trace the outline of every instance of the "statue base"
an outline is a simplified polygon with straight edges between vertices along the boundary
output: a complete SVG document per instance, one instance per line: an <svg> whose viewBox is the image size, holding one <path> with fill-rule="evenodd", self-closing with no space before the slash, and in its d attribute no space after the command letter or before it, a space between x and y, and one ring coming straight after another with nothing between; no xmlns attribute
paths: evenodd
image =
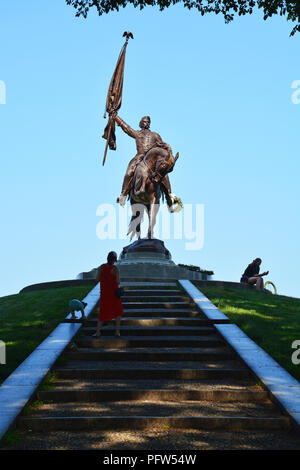
<svg viewBox="0 0 300 470"><path fill-rule="evenodd" d="M120 272L121 281L174 281L179 279L200 280L210 280L211 276L204 273L190 270L184 267L178 266L173 262L170 252L165 246L163 241L158 239L152 239L144 238L138 240L123 248L116 265ZM96 279L97 271L97 267L89 272L80 273L76 278L83 279Z"/></svg>
<svg viewBox="0 0 300 470"><path fill-rule="evenodd" d="M189 270L186 268L178 266L172 261L170 252L165 246L163 241L158 239L149 239L145 238L138 240L123 248L123 250L116 265L120 272L120 276L121 280L176 280L180 279L201 280L208 277L201 273Z"/></svg>
<svg viewBox="0 0 300 470"><path fill-rule="evenodd" d="M123 250L120 256L122 258L126 257L126 255L133 253L158 253L163 254L167 257L171 258L170 252L166 248L163 241L157 239L153 239L143 238L138 240L123 248Z"/></svg>

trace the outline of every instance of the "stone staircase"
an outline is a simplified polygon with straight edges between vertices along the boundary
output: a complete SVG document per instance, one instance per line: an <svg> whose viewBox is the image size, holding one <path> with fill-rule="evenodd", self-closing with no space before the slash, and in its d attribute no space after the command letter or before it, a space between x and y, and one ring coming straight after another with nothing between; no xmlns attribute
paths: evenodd
<svg viewBox="0 0 300 470"><path fill-rule="evenodd" d="M73 344L64 353L64 364L55 366L54 371L58 374L52 390L39 390L36 397L41 403L33 412L19 417L19 427L24 431L25 447L34 449L33 437L49 449L49 433L60 433L60 448L70 448L70 436L79 431L81 437L91 432L135 430L172 429L218 432L261 432L263 441L270 432L285 440L291 428L290 418L271 402L268 392L261 388L250 370L224 341L214 327L213 323L205 317L187 295L174 283L132 283L127 284L123 302L125 314L121 324L121 338L114 337L114 323L103 326L101 338L92 338L96 326L97 310L81 328ZM89 448L89 440L85 439L85 448Z"/></svg>

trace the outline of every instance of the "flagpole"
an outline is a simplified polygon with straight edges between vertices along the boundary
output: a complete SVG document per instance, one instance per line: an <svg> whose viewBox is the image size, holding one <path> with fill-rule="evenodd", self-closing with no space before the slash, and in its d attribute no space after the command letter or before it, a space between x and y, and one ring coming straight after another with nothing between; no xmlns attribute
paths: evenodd
<svg viewBox="0 0 300 470"><path fill-rule="evenodd" d="M132 32L125 31L123 35L126 39L123 47L120 54L115 71L112 78L108 93L105 113L104 117L106 116L106 112L109 112L109 121L107 127L106 126L107 132L107 138L102 165L104 166L106 159L111 133L114 121L113 117L111 115L112 112L116 112L120 107L121 103L120 99L122 98L123 77L124 69L124 63L126 50L129 38L133 38ZM120 75L118 78L119 81L117 87L121 85L121 92L118 89L114 90L113 84L116 76L117 70L120 64L119 60L123 61L123 70L121 73L122 80L120 83ZM118 91L120 93L122 95L118 95ZM117 91L117 96L114 92Z"/></svg>
<svg viewBox="0 0 300 470"><path fill-rule="evenodd" d="M104 166L105 162L108 149L109 142L111 131L111 127L112 127L110 124L109 128L107 140L104 154L102 165Z"/></svg>

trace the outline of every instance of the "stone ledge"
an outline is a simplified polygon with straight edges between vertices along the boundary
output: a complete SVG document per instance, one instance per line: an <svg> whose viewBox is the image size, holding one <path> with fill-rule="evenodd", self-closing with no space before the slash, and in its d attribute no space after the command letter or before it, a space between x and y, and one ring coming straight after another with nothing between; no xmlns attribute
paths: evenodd
<svg viewBox="0 0 300 470"><path fill-rule="evenodd" d="M232 288L236 289L236 288L245 290L252 290L255 288L245 283L228 281L207 280L192 280L192 282L195 286L204 287L214 287L227 288L231 289Z"/></svg>
<svg viewBox="0 0 300 470"><path fill-rule="evenodd" d="M83 286L87 285L87 286L91 285L91 286L95 285L95 280L93 279L75 279L71 280L53 281L48 282L35 284L24 287L19 293L20 293L37 290L56 288L69 287Z"/></svg>
<svg viewBox="0 0 300 470"><path fill-rule="evenodd" d="M188 280L178 280L179 284L184 288L193 301L208 319L214 321L230 321L228 317L222 312L205 296L201 292L201 291ZM212 280L208 282L213 282Z"/></svg>
<svg viewBox="0 0 300 470"><path fill-rule="evenodd" d="M292 419L299 429L300 421L300 383L283 368L268 354L244 333L237 325L231 324L224 325L214 325L222 336L231 346L266 387L274 398Z"/></svg>

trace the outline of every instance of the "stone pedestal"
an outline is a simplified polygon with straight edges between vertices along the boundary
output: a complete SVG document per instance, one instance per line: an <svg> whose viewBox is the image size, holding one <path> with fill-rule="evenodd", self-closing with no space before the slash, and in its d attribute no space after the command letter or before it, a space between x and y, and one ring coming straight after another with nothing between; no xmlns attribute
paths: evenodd
<svg viewBox="0 0 300 470"><path fill-rule="evenodd" d="M170 253L165 246L163 241L156 239L141 239L125 247L122 252L116 265L120 272L121 279L136 280L138 279L143 280L174 280L181 279L200 280L207 279L207 276L201 273L189 270L178 266L172 261Z"/></svg>
<svg viewBox="0 0 300 470"><path fill-rule="evenodd" d="M176 265L173 261L170 253L165 246L163 241L156 239L145 239L138 240L123 248L116 265L120 272L120 277L122 281L129 280L151 281L152 280L176 280L180 279L199 280L210 280L211 276ZM77 276L80 279L96 279L97 268L89 272L81 273Z"/></svg>

